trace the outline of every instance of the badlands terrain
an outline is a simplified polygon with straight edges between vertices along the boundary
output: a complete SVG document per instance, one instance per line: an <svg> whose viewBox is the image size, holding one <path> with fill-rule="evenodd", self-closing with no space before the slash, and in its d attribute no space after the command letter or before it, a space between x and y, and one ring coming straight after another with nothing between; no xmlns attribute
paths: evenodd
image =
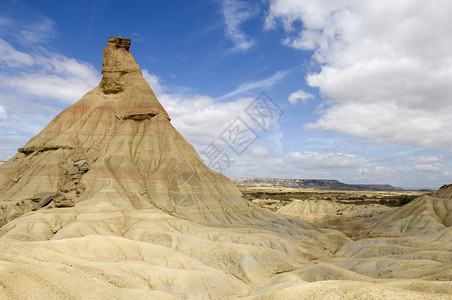
<svg viewBox="0 0 452 300"><path fill-rule="evenodd" d="M388 193L379 200L377 192L310 191L296 190L291 194L260 190L242 193L229 179L207 167L190 144L171 125L170 118L143 77L140 69L129 51L130 40L111 36L104 51L101 83L79 101L62 112L0 168L0 299L343 299L451 299L452 292L452 185L447 185L432 193L410 193L387 198Z"/></svg>

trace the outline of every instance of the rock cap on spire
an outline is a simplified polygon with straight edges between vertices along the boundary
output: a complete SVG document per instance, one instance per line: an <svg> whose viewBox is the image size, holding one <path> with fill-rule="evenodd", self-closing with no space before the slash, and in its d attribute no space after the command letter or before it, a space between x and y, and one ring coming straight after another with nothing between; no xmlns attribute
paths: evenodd
<svg viewBox="0 0 452 300"><path fill-rule="evenodd" d="M116 37L114 36L110 36L108 42L108 46L113 46L117 48L125 48L128 52L130 47L131 41L132 40L127 38L123 38L120 36Z"/></svg>

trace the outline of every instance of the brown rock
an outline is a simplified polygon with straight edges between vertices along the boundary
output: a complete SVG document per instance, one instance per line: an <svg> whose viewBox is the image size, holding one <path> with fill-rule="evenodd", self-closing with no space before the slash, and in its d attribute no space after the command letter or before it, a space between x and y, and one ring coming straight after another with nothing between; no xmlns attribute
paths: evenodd
<svg viewBox="0 0 452 300"><path fill-rule="evenodd" d="M36 194L32 197L29 199L32 200L33 202L37 202L41 201L44 198L48 196L50 196L52 199L58 196L60 194L57 192L41 192Z"/></svg>
<svg viewBox="0 0 452 300"><path fill-rule="evenodd" d="M59 208L66 207L71 207L75 206L75 202L74 201L70 199L66 199L65 196L62 195L54 199L53 202L55 206L55 207Z"/></svg>
<svg viewBox="0 0 452 300"><path fill-rule="evenodd" d="M72 176L71 179L74 184L78 184L80 181L80 176Z"/></svg>
<svg viewBox="0 0 452 300"><path fill-rule="evenodd" d="M90 169L86 166L88 165L83 165L85 166L79 167L79 171L82 173L85 173Z"/></svg>
<svg viewBox="0 0 452 300"><path fill-rule="evenodd" d="M86 185L83 183L79 183L76 187L76 194L78 195L82 193L86 190Z"/></svg>
<svg viewBox="0 0 452 300"><path fill-rule="evenodd" d="M79 171L78 167L74 167L76 166L69 168L67 172L68 172L69 175L74 175L79 173Z"/></svg>
<svg viewBox="0 0 452 300"><path fill-rule="evenodd" d="M39 209L49 204L53 199L56 195L59 195L56 193L50 193L45 196L34 206L33 206L31 210L34 211Z"/></svg>
<svg viewBox="0 0 452 300"><path fill-rule="evenodd" d="M74 166L77 166L79 168L86 164L87 162L87 161L83 159L84 160L80 160L74 163Z"/></svg>
<svg viewBox="0 0 452 300"><path fill-rule="evenodd" d="M75 183L71 181L71 182L66 183L61 189L62 192L65 193L76 189L77 187Z"/></svg>

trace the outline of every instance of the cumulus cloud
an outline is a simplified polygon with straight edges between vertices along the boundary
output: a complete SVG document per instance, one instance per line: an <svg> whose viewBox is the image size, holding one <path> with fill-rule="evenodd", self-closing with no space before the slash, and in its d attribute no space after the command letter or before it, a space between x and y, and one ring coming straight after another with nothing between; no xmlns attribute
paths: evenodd
<svg viewBox="0 0 452 300"><path fill-rule="evenodd" d="M165 108L172 120L171 122L176 129L185 137L198 148L204 147L214 141L217 143L223 143L219 136L237 117L241 117L248 124L253 127L257 127L245 112L245 110L252 102L255 98L247 97L241 97L230 101L220 102L209 96L205 95L197 95L168 92L158 76L150 73L144 68L143 73L144 77L156 94L159 101Z"/></svg>
<svg viewBox="0 0 452 300"><path fill-rule="evenodd" d="M243 2L235 0L223 0L223 12L225 24L226 25L225 32L227 37L233 41L235 50L246 50L250 48L255 44L254 40L246 36L244 32L240 29L241 24L253 16L254 14L253 10Z"/></svg>
<svg viewBox="0 0 452 300"><path fill-rule="evenodd" d="M12 45L0 39L0 53L7 53L8 55L1 57L0 62L7 66L7 69L0 68L0 87L7 87L12 88L19 94L26 94L36 96L42 98L48 98L62 101L70 104L81 98L85 93L97 85L100 79L98 71L90 65L65 56L57 53L53 53L41 48L41 51L37 53L25 53L18 51L12 47Z"/></svg>
<svg viewBox="0 0 452 300"><path fill-rule="evenodd" d="M203 95L160 94L159 100L165 108L172 119L172 123L190 142L195 144L200 147L207 145L213 141L221 143L220 135L226 128L230 124L239 116L246 118L245 110L253 100L252 98L241 98L233 101L225 102L217 102L211 97ZM247 124L253 124L248 119Z"/></svg>
<svg viewBox="0 0 452 300"><path fill-rule="evenodd" d="M258 126L246 115L245 110L254 99L250 98L239 98L225 102L219 102L215 99L206 95L175 94L165 89L160 78L154 74L150 74L146 69L142 71L152 88L156 91L158 98L169 114L175 127L197 150L208 165L230 177L302 178L337 179L347 183L387 183L408 188L431 187L435 188L443 185L445 177L450 176L451 169L441 162L445 155L437 154L410 156L406 160L409 165L403 166L386 159L378 160L358 155L329 151L325 152L313 151L290 151L284 155L282 140L283 132L279 130L277 124L267 131L259 131ZM223 142L219 135L239 116L257 132L259 136L240 156L236 153ZM222 165L213 163L201 154L212 141L224 153L228 156L229 161ZM261 167L265 160L265 168Z"/></svg>
<svg viewBox="0 0 452 300"><path fill-rule="evenodd" d="M298 91L291 93L288 98L289 102L293 105L295 105L300 99L303 103L308 99L313 99L314 97L313 95L306 92L302 90L298 90Z"/></svg>
<svg viewBox="0 0 452 300"><path fill-rule="evenodd" d="M266 28L276 28L280 23L287 34L282 42L291 47L303 50L313 50L313 59L319 63L320 71L308 74L307 82L310 86L319 88L320 92L326 99L326 108L318 121L308 124L306 128L331 130L346 134L383 142L391 142L436 148L446 148L452 146L452 132L446 129L452 127L452 122L449 113L451 109L452 82L452 38L450 34L452 27L452 20L449 16L452 11L452 2L411 0L399 1L361 1L353 0L331 1L312 1L272 0L266 20ZM302 28L297 30L295 24L301 21Z"/></svg>
<svg viewBox="0 0 452 300"><path fill-rule="evenodd" d="M227 101L219 101L207 95L198 95L178 93L165 89L159 77L144 70L145 79L155 91L160 91L157 95L160 102L165 108L171 118L171 123L195 148L209 167L223 173L228 170L218 164L210 162L203 152L213 145L220 151L230 158L228 169L240 170L248 160L261 163L261 158L273 157L281 152L282 148L281 140L284 135L277 125L278 117L266 120L268 126L264 129L260 128L260 123L256 122L255 115L250 115L245 111L257 100L253 97L237 97ZM248 144L234 143L228 140L230 128L235 135L235 129L245 134L247 138L251 136L256 139ZM268 149L265 145L270 145Z"/></svg>

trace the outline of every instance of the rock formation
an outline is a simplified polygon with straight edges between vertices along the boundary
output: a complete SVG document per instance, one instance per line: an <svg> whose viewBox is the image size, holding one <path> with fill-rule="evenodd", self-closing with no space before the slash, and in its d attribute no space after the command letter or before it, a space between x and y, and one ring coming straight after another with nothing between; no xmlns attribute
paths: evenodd
<svg viewBox="0 0 452 300"><path fill-rule="evenodd" d="M80 206L92 205L142 209L157 208L172 215L200 222L215 223L255 222L260 219L273 218L264 211L254 211L247 202L242 200L241 194L227 178L207 168L194 149L172 126L168 115L143 77L140 69L129 51L130 39L111 37L104 52L101 84L88 93L78 102L63 111L45 128L33 138L11 159L4 165L0 174L0 201L8 201L14 205L43 193L53 193L75 202Z"/></svg>

